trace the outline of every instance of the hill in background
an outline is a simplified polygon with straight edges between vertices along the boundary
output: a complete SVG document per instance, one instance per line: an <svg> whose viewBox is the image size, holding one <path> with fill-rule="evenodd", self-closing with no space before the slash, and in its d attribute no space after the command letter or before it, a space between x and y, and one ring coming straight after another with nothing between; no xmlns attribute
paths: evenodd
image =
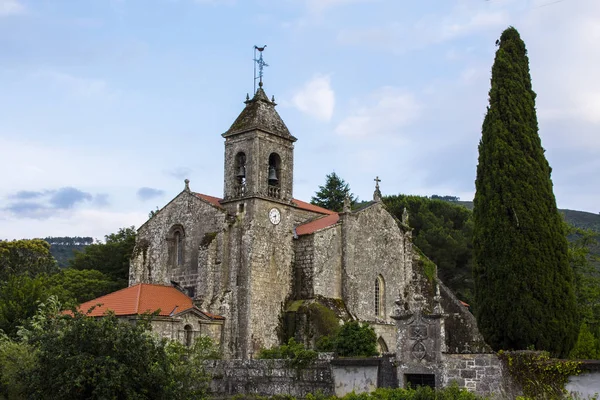
<svg viewBox="0 0 600 400"><path fill-rule="evenodd" d="M43 239L51 245L50 252L57 261L60 268L66 268L69 264L69 260L73 258L75 250L82 251L87 246L93 243L94 239L90 237L47 237Z"/></svg>

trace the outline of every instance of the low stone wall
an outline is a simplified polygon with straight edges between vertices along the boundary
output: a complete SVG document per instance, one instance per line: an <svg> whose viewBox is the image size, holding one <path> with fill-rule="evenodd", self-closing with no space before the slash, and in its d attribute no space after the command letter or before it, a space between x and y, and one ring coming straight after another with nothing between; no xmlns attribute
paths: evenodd
<svg viewBox="0 0 600 400"><path fill-rule="evenodd" d="M515 398L515 386L512 382L502 362L494 352L490 354L443 354L442 360L443 364L441 380L442 386L446 387L456 382L460 388L465 388L470 391L483 396L494 395L503 398Z"/></svg>
<svg viewBox="0 0 600 400"><path fill-rule="evenodd" d="M289 395L299 398L304 397L308 394L320 391L327 396L334 395L334 384L330 362L326 360L317 360L307 367L301 369L291 366L289 360L216 360L207 361L205 365L207 370L213 377L211 388L213 395L218 397L233 396L239 394L252 394L265 396L280 395Z"/></svg>

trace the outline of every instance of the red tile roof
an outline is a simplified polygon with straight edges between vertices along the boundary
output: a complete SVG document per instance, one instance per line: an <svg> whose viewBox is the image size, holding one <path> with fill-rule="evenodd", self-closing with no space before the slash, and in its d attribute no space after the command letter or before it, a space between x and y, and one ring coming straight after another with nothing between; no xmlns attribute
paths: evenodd
<svg viewBox="0 0 600 400"><path fill-rule="evenodd" d="M214 205L219 208L222 208L220 202L222 199L215 197L199 193L193 193L195 196Z"/></svg>
<svg viewBox="0 0 600 400"><path fill-rule="evenodd" d="M292 199L292 203L298 207L298 208L303 209L309 211L315 212L328 215L336 214L335 212L306 202L300 200L294 199Z"/></svg>
<svg viewBox="0 0 600 400"><path fill-rule="evenodd" d="M304 224L300 225L296 228L296 234L299 236L309 234L333 225L339 221L339 214L334 213L329 215L328 215Z"/></svg>
<svg viewBox="0 0 600 400"><path fill-rule="evenodd" d="M81 304L78 308L80 311L86 313L93 305L102 304L93 309L89 316L102 316L109 310L114 312L117 316L138 315L148 312L153 312L160 310L158 316L169 316L174 314L178 314L194 307L192 299L188 296L172 286L149 284L142 283L100 297ZM203 313L212 318L219 319L224 319L222 317L206 313Z"/></svg>

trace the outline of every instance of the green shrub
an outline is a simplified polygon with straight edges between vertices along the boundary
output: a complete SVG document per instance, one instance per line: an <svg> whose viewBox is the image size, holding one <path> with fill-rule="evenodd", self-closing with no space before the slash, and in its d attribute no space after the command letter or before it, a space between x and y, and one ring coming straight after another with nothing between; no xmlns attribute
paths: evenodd
<svg viewBox="0 0 600 400"><path fill-rule="evenodd" d="M258 359L289 359L292 366L302 368L309 364L317 358L317 353L312 350L306 349L303 344L296 342L294 338L290 338L287 344L270 348L271 349L263 349L259 352Z"/></svg>
<svg viewBox="0 0 600 400"><path fill-rule="evenodd" d="M350 321L343 325L336 334L329 336L323 336L317 342L316 346L319 351L332 351L342 357L368 357L377 355L377 337L372 327L367 324L362 324L357 321Z"/></svg>

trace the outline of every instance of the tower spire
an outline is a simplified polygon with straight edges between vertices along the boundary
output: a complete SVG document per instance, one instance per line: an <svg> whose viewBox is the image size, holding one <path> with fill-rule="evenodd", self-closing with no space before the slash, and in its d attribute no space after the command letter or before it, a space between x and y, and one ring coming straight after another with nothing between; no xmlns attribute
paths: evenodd
<svg viewBox="0 0 600 400"><path fill-rule="evenodd" d="M254 93L256 93L256 80L259 79L259 87L263 87L262 77L263 79L263 68L269 66L263 59L263 55L262 53L267 46L266 45L259 47L255 45L254 48ZM258 77L256 71L256 67L258 64ZM257 50L259 55L257 59Z"/></svg>

